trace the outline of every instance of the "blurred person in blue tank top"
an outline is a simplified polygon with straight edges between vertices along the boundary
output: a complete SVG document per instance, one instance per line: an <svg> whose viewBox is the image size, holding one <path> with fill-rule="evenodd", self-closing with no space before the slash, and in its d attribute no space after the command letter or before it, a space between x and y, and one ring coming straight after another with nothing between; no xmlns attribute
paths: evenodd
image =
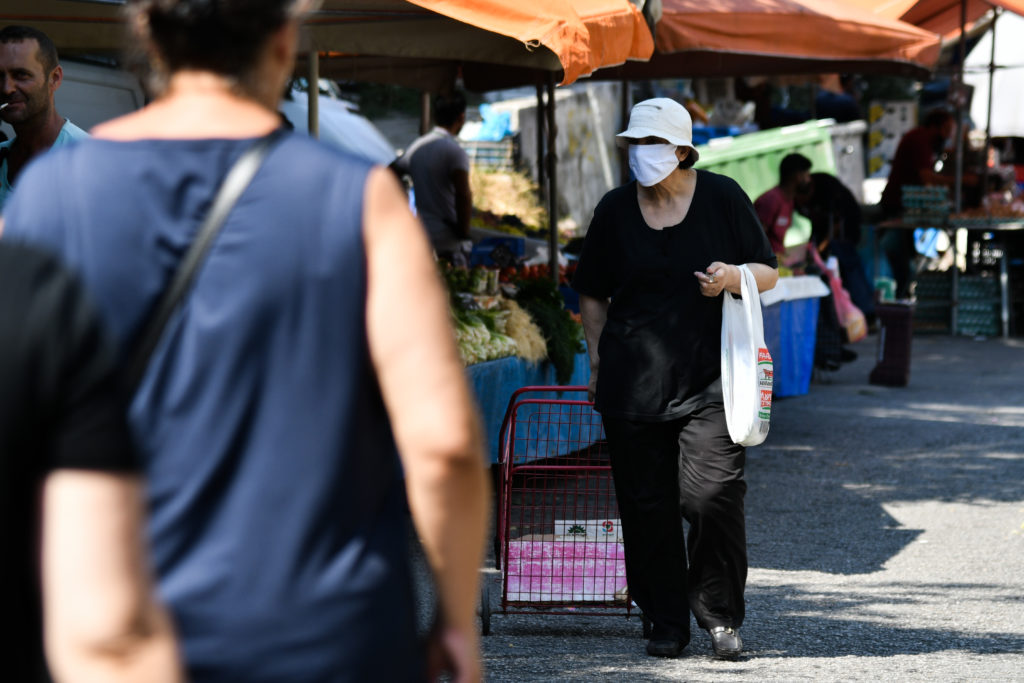
<svg viewBox="0 0 1024 683"><path fill-rule="evenodd" d="M283 133L232 210L183 302L170 320L131 399L128 422L143 458L150 516L149 533L160 596L172 614L190 681L416 681L448 669L457 681L479 680L478 640L473 623L488 508L480 426L449 323L447 301L426 239L391 173L295 133ZM201 224L225 174L248 148L281 126L276 106L294 67L299 21L313 5L305 0L128 0L128 18L154 68L157 98L144 109L95 128L93 138L42 157L25 170L5 215L4 239L31 242L57 252L82 278L125 359ZM409 525L406 500L438 587L438 623L428 644L417 638L408 551Z"/></svg>

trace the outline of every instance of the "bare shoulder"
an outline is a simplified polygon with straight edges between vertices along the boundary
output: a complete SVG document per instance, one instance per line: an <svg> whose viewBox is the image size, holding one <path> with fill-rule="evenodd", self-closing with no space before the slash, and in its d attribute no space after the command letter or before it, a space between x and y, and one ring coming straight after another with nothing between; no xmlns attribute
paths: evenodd
<svg viewBox="0 0 1024 683"><path fill-rule="evenodd" d="M189 101L184 98L171 98L166 100L158 100L141 109L96 126L92 131L94 137L111 140L126 141L145 139L200 139L211 138L238 139L265 135L279 126L279 119L274 112L250 103L238 102L226 98Z"/></svg>
<svg viewBox="0 0 1024 683"><path fill-rule="evenodd" d="M381 225L382 219L413 219L412 215L408 208L408 202L402 189L394 173L384 166L373 166L367 176L364 193L365 211L365 221L368 227L377 227Z"/></svg>
<svg viewBox="0 0 1024 683"><path fill-rule="evenodd" d="M150 128L148 113L146 109L141 109L99 124L90 130L90 134L95 138L115 140L129 140L147 137L146 133Z"/></svg>

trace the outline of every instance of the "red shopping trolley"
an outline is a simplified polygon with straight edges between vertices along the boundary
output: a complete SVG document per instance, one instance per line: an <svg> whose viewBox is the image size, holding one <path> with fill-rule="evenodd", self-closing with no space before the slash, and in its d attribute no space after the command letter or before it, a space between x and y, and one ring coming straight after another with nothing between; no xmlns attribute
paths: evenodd
<svg viewBox="0 0 1024 683"><path fill-rule="evenodd" d="M587 386L528 386L515 391L510 400L499 437L500 476L495 555L496 568L502 571L501 613L585 614L629 617L636 610L627 591L623 543L607 445L600 416L586 398ZM492 608L487 586L481 598L482 633L489 634ZM577 395L576 399L562 398L567 394Z"/></svg>

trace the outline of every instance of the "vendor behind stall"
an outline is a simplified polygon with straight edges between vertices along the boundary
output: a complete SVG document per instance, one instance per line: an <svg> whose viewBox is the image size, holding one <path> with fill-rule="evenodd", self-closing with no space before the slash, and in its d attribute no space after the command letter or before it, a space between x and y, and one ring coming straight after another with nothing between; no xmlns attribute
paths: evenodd
<svg viewBox="0 0 1024 683"><path fill-rule="evenodd" d="M927 113L920 125L907 132L900 141L893 159L887 184L882 194L880 205L886 218L898 218L903 211L902 198L903 188L907 186L934 185L954 187L956 180L954 175L940 173L936 168L937 162L953 137L956 124L953 114L945 108L936 108ZM896 297L903 298L908 297L911 278L910 261L914 254L913 231L902 229L891 231L883 237L882 243L896 282ZM964 174L961 181L968 185L978 180L973 174Z"/></svg>
<svg viewBox="0 0 1024 683"><path fill-rule="evenodd" d="M392 163L392 168L400 175L410 175L413 184L417 214L426 228L432 245L438 256L460 265L468 264L470 217L472 209L472 194L469 181L469 158L456 139L466 120L466 100L459 92L451 95L438 97L435 103L436 126L428 133L415 140L406 152Z"/></svg>
<svg viewBox="0 0 1024 683"><path fill-rule="evenodd" d="M811 187L810 171L812 164L808 158L800 154L793 153L785 156L780 163L779 172L779 184L759 196L754 202L754 208L770 243L772 251L777 255L783 255L785 251L784 241L787 232L792 223L795 199L798 192L808 193Z"/></svg>

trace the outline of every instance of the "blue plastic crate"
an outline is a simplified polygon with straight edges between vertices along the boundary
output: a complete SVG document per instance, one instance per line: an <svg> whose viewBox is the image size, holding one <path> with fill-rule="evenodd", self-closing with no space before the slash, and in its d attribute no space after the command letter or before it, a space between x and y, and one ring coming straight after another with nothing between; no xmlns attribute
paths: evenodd
<svg viewBox="0 0 1024 683"><path fill-rule="evenodd" d="M520 237L511 236L507 237L490 237L484 238L474 245L470 257L470 266L496 266L490 256L491 252L499 245L504 245L510 250L517 260L522 258L525 252L525 240Z"/></svg>

